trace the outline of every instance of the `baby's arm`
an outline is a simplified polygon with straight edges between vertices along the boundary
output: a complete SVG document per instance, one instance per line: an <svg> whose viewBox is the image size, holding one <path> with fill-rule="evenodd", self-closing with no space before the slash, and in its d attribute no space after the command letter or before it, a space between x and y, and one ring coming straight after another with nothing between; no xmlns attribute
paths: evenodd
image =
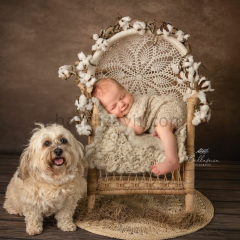
<svg viewBox="0 0 240 240"><path fill-rule="evenodd" d="M119 120L124 126L132 128L137 135L143 133L144 131L144 127L137 125L133 123L126 117L121 117L123 118L118 118Z"/></svg>

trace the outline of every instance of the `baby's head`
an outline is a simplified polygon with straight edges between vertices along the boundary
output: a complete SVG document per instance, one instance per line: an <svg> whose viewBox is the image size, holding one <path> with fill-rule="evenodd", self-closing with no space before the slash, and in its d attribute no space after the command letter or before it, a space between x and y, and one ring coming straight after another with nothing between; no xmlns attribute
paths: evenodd
<svg viewBox="0 0 240 240"><path fill-rule="evenodd" d="M93 96L99 99L100 103L101 103L108 113L116 115L118 117L122 117L126 115L127 115L131 108L133 103L133 98L120 83L113 79L107 78L105 78L98 81L94 84L92 92L92 96Z"/></svg>

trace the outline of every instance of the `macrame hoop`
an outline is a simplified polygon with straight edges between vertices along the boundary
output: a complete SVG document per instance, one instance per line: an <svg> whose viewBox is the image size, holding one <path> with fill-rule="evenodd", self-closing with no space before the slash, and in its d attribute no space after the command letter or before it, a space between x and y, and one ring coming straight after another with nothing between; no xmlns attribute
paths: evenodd
<svg viewBox="0 0 240 240"><path fill-rule="evenodd" d="M138 31L137 31L134 29L130 29L128 30L127 30L120 32L108 39L108 45L107 49L111 47L113 44L113 43L129 36L138 35L139 35ZM158 37L161 38L171 43L182 55L182 56L186 55L188 51L185 46L173 37L171 36L166 36L162 35ZM94 54L92 59L91 62L94 65L89 66L88 72L87 73L91 75L95 75L96 66L92 66L98 64L98 62L104 53L106 51L101 50L97 50ZM153 35L150 30L145 31L145 35L149 35L153 36Z"/></svg>

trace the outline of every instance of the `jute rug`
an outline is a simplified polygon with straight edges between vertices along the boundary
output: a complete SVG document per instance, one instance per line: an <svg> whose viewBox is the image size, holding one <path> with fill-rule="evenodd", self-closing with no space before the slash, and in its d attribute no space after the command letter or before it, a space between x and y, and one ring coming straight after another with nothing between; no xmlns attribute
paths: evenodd
<svg viewBox="0 0 240 240"><path fill-rule="evenodd" d="M97 196L95 208L90 214L87 214L87 198L83 199L78 206L74 218L78 227L93 233L105 236L122 239L137 240L152 240L167 239L185 235L195 232L208 224L214 216L214 209L209 199L208 199L198 191L195 189L193 207L194 211L191 213L185 213L185 196L181 195L138 195L116 196Z"/></svg>

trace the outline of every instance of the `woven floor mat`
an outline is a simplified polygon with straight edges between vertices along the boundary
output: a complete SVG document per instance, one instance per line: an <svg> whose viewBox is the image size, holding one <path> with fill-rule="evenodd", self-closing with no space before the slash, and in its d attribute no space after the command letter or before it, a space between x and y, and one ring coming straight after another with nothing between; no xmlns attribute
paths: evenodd
<svg viewBox="0 0 240 240"><path fill-rule="evenodd" d="M97 196L96 199L95 209L89 214L87 214L87 199L85 198L78 204L74 218L77 226L90 232L101 235L120 239L143 240L167 239L185 235L195 232L208 224L214 216L214 209L209 199L196 190L194 192L193 209L195 210L191 213L185 213L185 195L142 195L108 196Z"/></svg>

